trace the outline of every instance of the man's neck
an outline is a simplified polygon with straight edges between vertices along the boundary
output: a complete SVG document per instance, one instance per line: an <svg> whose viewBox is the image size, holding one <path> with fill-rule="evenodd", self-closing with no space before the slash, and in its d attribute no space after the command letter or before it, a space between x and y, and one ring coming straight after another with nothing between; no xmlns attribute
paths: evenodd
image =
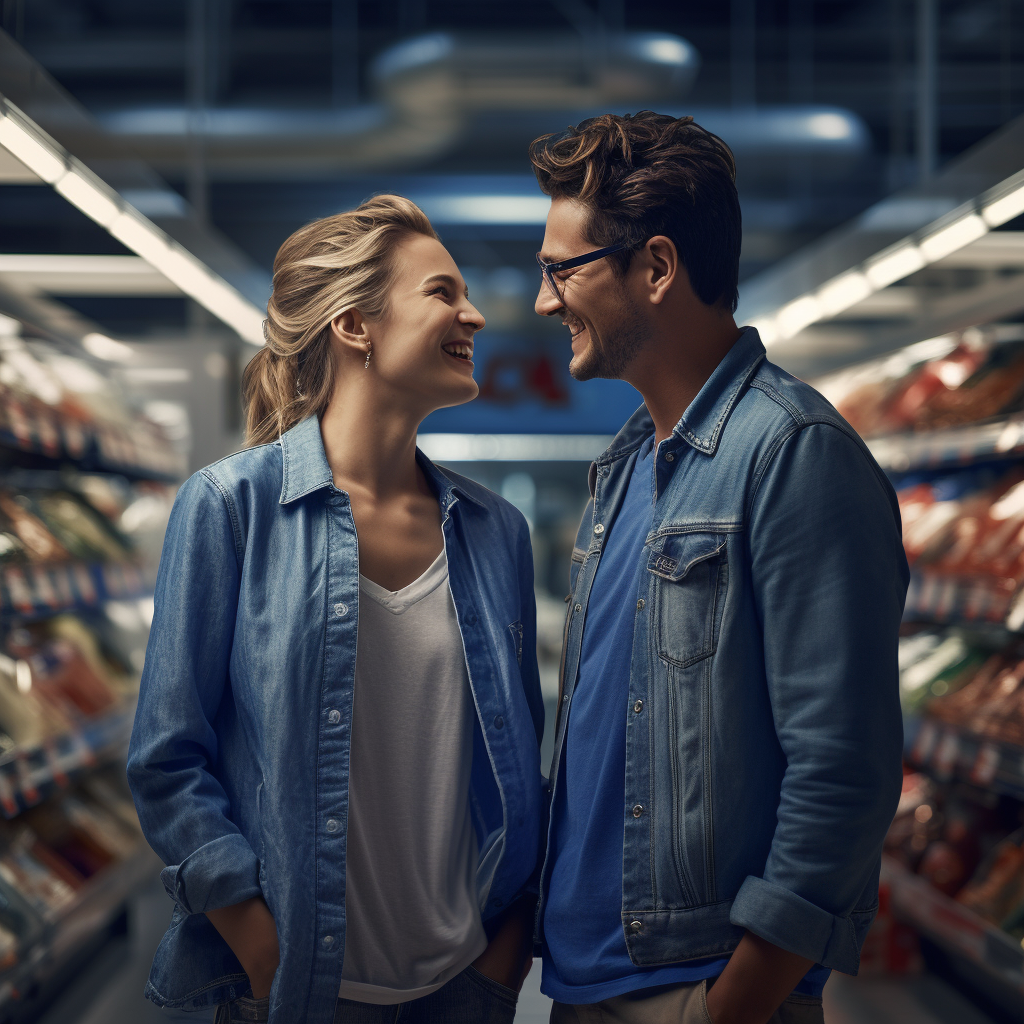
<svg viewBox="0 0 1024 1024"><path fill-rule="evenodd" d="M624 378L639 391L654 422L656 444L668 437L686 410L741 334L730 315L703 318L705 322L695 325L696 329L659 329L630 366Z"/></svg>

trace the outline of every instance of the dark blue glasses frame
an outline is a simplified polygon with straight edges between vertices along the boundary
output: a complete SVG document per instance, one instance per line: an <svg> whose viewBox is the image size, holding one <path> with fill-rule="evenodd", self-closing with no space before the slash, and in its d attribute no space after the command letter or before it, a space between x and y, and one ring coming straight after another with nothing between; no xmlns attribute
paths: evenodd
<svg viewBox="0 0 1024 1024"><path fill-rule="evenodd" d="M557 286L554 274L561 271L575 268L596 261L628 247L624 244L619 244L599 249L577 257L555 262L547 262L543 260L540 253L535 254L544 279L557 298L561 301L562 296Z"/></svg>

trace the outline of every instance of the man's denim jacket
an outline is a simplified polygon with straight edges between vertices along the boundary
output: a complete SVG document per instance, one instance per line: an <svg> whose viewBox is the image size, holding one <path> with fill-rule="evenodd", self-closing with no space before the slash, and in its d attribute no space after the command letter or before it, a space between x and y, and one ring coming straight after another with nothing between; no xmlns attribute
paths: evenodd
<svg viewBox="0 0 1024 1024"><path fill-rule="evenodd" d="M820 394L767 361L756 331L748 327L656 452L654 521L644 548L639 592L622 589L622 600L636 603L629 700L622 710L626 739L621 920L626 945L633 963L647 967L731 952L746 929L822 965L855 974L862 940L876 910L881 846L900 794L902 729L898 692L897 639L909 577L894 490L856 434ZM621 505L640 446L654 431L650 414L641 406L590 470L591 496L573 553L562 703L550 788L556 790L590 593L605 539ZM551 865L541 873L542 901Z"/></svg>
<svg viewBox="0 0 1024 1024"><path fill-rule="evenodd" d="M249 987L241 966L203 912L263 895L276 921L282 957L271 995L270 1022L328 1024L334 1019L344 957L348 774L359 597L357 537L348 495L334 486L315 417L289 430L278 442L240 452L194 475L180 488L167 531L156 590L155 610L129 758L129 778L146 838L168 866L161 876L174 905L170 926L156 954L146 994L158 1004L194 1009L235 998ZM439 500L449 577L476 707L470 805L479 844L478 896L485 921L516 897L536 870L543 836L542 778L538 761L544 714L537 667L532 555L527 524L515 507L476 483L437 468L419 453L418 460ZM401 713L382 706L381 715Z"/></svg>

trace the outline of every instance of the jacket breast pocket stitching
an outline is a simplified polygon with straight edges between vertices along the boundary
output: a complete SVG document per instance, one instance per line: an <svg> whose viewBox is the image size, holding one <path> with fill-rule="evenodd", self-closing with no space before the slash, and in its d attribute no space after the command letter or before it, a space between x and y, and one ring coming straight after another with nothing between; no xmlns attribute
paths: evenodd
<svg viewBox="0 0 1024 1024"><path fill-rule="evenodd" d="M653 551L648 561L648 571L655 577L656 611L655 629L658 654L663 661L684 669L713 655L716 651L721 593L728 580L728 568L725 556L727 538L719 534L691 534L671 535L662 539L662 549Z"/></svg>

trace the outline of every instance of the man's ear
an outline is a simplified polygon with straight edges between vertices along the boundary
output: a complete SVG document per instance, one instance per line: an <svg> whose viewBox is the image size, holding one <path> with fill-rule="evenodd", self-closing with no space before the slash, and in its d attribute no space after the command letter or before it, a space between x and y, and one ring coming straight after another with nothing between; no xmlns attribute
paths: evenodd
<svg viewBox="0 0 1024 1024"><path fill-rule="evenodd" d="M647 241L644 251L644 274L650 303L661 304L669 290L678 279L681 266L677 249L673 241L666 236L657 235Z"/></svg>
<svg viewBox="0 0 1024 1024"><path fill-rule="evenodd" d="M337 314L330 323L332 337L335 343L341 345L342 349L360 357L364 357L370 343L368 324L363 315L358 309L352 308Z"/></svg>

